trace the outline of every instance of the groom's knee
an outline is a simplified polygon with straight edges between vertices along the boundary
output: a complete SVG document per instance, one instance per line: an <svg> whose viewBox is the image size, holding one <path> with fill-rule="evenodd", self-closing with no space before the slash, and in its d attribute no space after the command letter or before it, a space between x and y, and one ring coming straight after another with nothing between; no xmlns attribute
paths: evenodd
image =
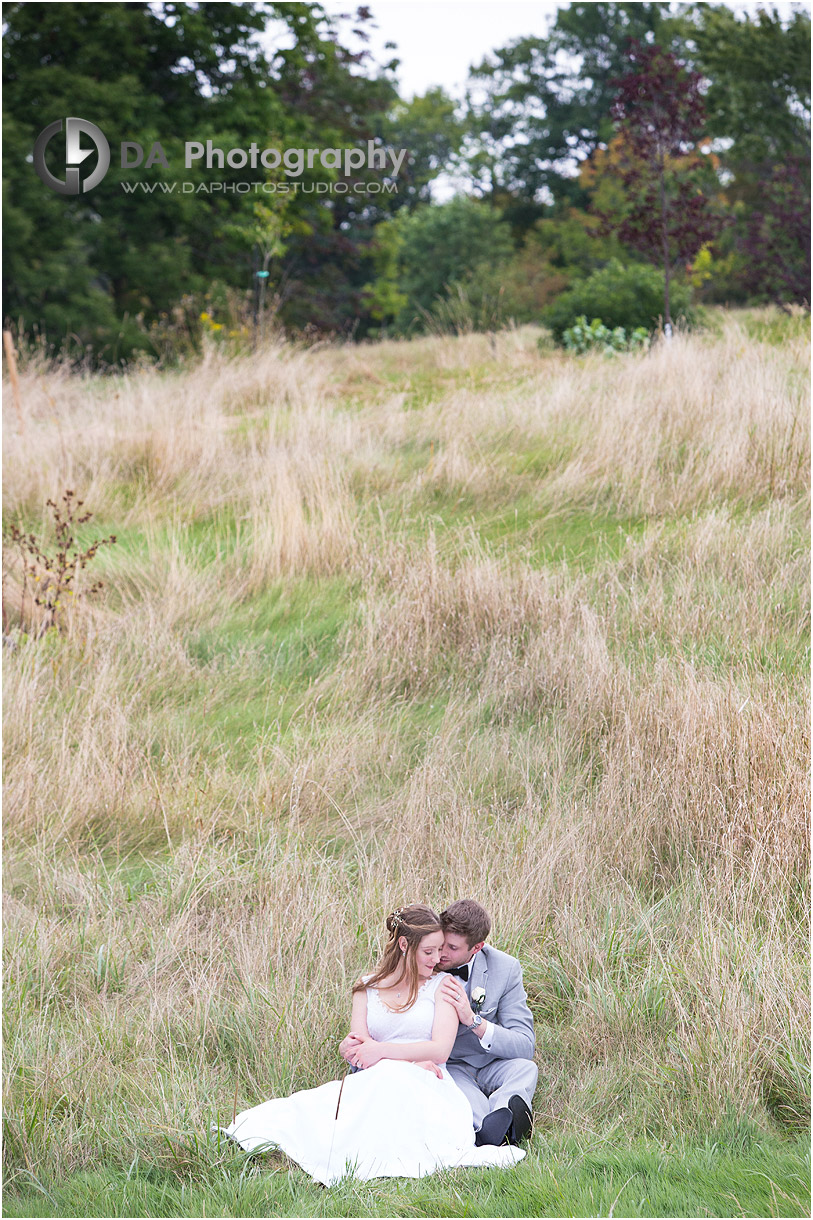
<svg viewBox="0 0 813 1220"><path fill-rule="evenodd" d="M522 1091L532 1095L536 1087L539 1073L537 1065L532 1060L516 1060L513 1072L508 1077L512 1083L515 1082Z"/></svg>
<svg viewBox="0 0 813 1220"><path fill-rule="evenodd" d="M498 1092L502 1093L508 1090L522 1094L530 1099L536 1087L538 1076L538 1068L534 1061L523 1059L497 1061L485 1068L478 1079L478 1083L485 1088L491 1097Z"/></svg>
<svg viewBox="0 0 813 1220"><path fill-rule="evenodd" d="M537 1065L531 1061L522 1061L524 1069L524 1080L526 1089L532 1095L536 1088L538 1080L539 1071Z"/></svg>

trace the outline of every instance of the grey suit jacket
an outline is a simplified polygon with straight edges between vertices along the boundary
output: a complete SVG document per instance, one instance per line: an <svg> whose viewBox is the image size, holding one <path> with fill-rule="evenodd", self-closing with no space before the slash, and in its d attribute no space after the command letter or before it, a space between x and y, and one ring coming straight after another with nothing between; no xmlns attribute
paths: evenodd
<svg viewBox="0 0 813 1220"><path fill-rule="evenodd" d="M486 992L480 1015L494 1026L491 1048L487 1051L483 1050L480 1040L474 1032L460 1025L448 1063L466 1063L476 1068L484 1066L494 1059L532 1059L535 1049L534 1020L528 1007L519 960L487 944L475 957L467 989L469 996L478 986Z"/></svg>

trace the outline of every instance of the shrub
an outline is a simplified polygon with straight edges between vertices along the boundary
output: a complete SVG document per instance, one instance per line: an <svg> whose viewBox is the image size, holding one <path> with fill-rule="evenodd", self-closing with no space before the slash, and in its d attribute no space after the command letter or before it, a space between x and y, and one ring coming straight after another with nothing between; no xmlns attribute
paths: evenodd
<svg viewBox="0 0 813 1220"><path fill-rule="evenodd" d="M613 259L607 266L564 292L542 313L543 320L553 333L557 342L563 342L564 332L573 326L579 316L600 317L607 328L621 327L630 332L642 327L649 331L656 328L663 313L664 293L664 277L662 272L653 267L642 264L624 265ZM670 295L673 319L691 323L693 319L690 303L690 290L684 285L672 283Z"/></svg>
<svg viewBox="0 0 813 1220"><path fill-rule="evenodd" d="M648 344L649 333L645 327L639 327L629 333L622 327L617 327L611 330L597 317L589 324L585 315L580 315L573 327L564 332L563 342L566 349L577 354L593 351L601 351L608 355L616 353L636 350Z"/></svg>
<svg viewBox="0 0 813 1220"><path fill-rule="evenodd" d="M487 297L500 297L502 317L519 324L536 321L543 309L570 285L572 276L551 265L537 247L526 247L515 252L509 261L498 265L483 265L476 269L468 294L478 291Z"/></svg>
<svg viewBox="0 0 813 1220"><path fill-rule="evenodd" d="M439 334L460 334L498 330L511 324L535 321L546 304L567 286L567 278L536 258L532 252L519 251L507 262L496 266L481 264L466 280L449 283L427 311L418 306L418 316L426 330Z"/></svg>

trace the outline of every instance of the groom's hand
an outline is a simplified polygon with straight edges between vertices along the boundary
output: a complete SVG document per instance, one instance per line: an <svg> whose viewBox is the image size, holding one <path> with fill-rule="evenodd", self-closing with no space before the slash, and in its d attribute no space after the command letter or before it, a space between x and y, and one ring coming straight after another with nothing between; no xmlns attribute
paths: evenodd
<svg viewBox="0 0 813 1220"><path fill-rule="evenodd" d="M474 1018L474 1014L462 983L456 977L446 975L440 988L441 994L449 1001L454 1008L461 1024L470 1025Z"/></svg>

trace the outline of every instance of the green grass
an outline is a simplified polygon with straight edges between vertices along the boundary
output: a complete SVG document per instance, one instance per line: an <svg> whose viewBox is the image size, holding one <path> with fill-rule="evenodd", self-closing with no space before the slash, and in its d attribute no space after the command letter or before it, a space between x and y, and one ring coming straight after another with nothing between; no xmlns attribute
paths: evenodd
<svg viewBox="0 0 813 1220"><path fill-rule="evenodd" d="M282 670L300 673L303 665L313 664L309 676L320 671L319 654L328 654L354 605L353 587L345 577L321 580L301 579L276 582L254 598L232 608L231 612L218 618L217 627L199 632L188 645L191 656L204 666L219 656L234 657L247 649L256 649L269 658L273 657Z"/></svg>
<svg viewBox="0 0 813 1220"><path fill-rule="evenodd" d="M55 1183L23 1173L5 1189L3 1215L11 1217L92 1216L309 1216L541 1217L574 1216L673 1217L730 1216L794 1217L809 1215L810 1169L809 1144L804 1138L782 1141L745 1125L713 1133L704 1142L626 1146L620 1131L598 1140L535 1135L527 1158L514 1170L441 1172L418 1181L380 1180L370 1183L346 1182L324 1189L280 1156L246 1158L241 1154L207 1152L193 1143L186 1167L183 1148L176 1149L179 1166L163 1169L135 1157L127 1169L104 1165Z"/></svg>
<svg viewBox="0 0 813 1220"><path fill-rule="evenodd" d="M513 522L511 509L480 525L480 536L489 542L516 549L527 556L527 560L536 565L556 565L563 562L579 571L587 571L602 561L615 561L631 542L642 536L647 526L647 519L621 516L612 513L575 508L565 513L545 510L534 512L527 503L514 507Z"/></svg>
<svg viewBox="0 0 813 1220"><path fill-rule="evenodd" d="M523 479L515 486L498 487L481 496L463 487L456 489L434 485L409 493L391 491L378 495L376 502L387 518L399 521L407 514L403 528L407 537L422 539L433 529L441 547L458 542L461 535L467 533L477 538L485 550L496 555L513 556L535 566L555 566L563 562L577 571L588 571L601 561L618 559L629 543L643 536L651 519L614 512L612 506L598 508L575 505L564 510L548 505L543 489L531 486L533 480Z"/></svg>
<svg viewBox="0 0 813 1220"><path fill-rule="evenodd" d="M513 392L522 384L515 370L507 370L500 361L492 360L455 367L421 367L417 365L407 369L393 367L393 362L384 362L384 376L394 391L400 391L406 394L405 406L407 410L416 410L440 400L446 395L459 390L474 392L485 389L490 390L503 386L510 386Z"/></svg>
<svg viewBox="0 0 813 1220"><path fill-rule="evenodd" d="M750 338L777 347L794 339L810 340L810 315L800 310L789 314L776 309L742 311L742 319L746 332Z"/></svg>
<svg viewBox="0 0 813 1220"><path fill-rule="evenodd" d="M319 580L299 579L275 583L260 595L235 606L219 619L216 627L203 628L187 636L186 650L199 675L179 690L162 693L164 709L174 708L188 730L192 729L202 748L229 751L235 766L245 767L270 732L278 742L282 741L317 679L334 671L338 661L340 634L355 610L352 586L343 578Z"/></svg>

